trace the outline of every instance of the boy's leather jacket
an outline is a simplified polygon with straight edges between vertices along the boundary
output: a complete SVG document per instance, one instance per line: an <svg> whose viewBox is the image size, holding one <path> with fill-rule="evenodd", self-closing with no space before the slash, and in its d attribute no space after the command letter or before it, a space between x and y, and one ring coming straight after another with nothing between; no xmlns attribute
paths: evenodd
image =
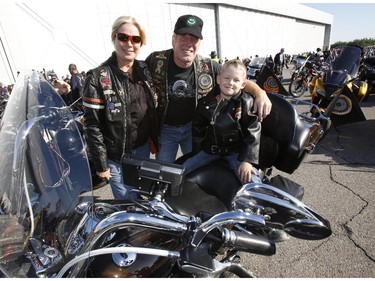
<svg viewBox="0 0 375 281"><path fill-rule="evenodd" d="M200 99L196 112L196 116L193 122L193 152L196 153L201 149L208 153L224 155L228 154L239 153L238 160L242 162L245 161L254 164L258 164L259 160L259 156L261 129L261 125L256 115L252 113L254 98L249 94L245 92L241 92L229 100L222 99L218 93L220 91L216 91Z"/></svg>

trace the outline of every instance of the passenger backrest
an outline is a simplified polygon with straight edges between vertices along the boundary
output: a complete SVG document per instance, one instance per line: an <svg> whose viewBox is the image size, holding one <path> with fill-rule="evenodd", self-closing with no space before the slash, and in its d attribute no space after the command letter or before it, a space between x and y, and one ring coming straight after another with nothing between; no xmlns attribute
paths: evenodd
<svg viewBox="0 0 375 281"><path fill-rule="evenodd" d="M291 174L300 164L306 153L304 147L305 143L309 136L309 128L310 126L301 120L294 106L284 98L268 92L268 96L272 103L272 112L262 121L262 131L260 151L260 159L259 168L269 168L273 166L280 170Z"/></svg>

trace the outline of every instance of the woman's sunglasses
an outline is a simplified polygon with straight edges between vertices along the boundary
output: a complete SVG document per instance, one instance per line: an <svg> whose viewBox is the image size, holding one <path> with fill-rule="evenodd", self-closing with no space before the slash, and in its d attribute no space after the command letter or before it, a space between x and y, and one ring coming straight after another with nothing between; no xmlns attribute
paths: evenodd
<svg viewBox="0 0 375 281"><path fill-rule="evenodd" d="M123 33L117 33L116 36L117 34L117 39L120 41L124 42L128 42L130 40L133 44L136 43L141 43L142 41L142 40L141 36L130 35Z"/></svg>

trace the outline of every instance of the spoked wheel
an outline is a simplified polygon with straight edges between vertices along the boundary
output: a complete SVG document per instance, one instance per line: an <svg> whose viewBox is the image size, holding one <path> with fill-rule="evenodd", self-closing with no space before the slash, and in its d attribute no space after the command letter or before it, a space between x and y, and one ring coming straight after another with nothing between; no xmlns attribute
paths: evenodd
<svg viewBox="0 0 375 281"><path fill-rule="evenodd" d="M292 77L292 79L289 85L289 92L293 97L297 98L302 96L306 91L307 90L304 84L304 81L302 77L300 76L296 76L298 77Z"/></svg>

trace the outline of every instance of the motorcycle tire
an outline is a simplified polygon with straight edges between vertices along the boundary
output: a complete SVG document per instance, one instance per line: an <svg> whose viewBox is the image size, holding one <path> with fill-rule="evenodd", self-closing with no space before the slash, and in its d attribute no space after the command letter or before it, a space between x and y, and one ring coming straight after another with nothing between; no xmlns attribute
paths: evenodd
<svg viewBox="0 0 375 281"><path fill-rule="evenodd" d="M298 76L292 76L291 83L290 81L289 88L289 94L296 98L303 96L307 89L306 88L304 85L304 82L302 77Z"/></svg>

